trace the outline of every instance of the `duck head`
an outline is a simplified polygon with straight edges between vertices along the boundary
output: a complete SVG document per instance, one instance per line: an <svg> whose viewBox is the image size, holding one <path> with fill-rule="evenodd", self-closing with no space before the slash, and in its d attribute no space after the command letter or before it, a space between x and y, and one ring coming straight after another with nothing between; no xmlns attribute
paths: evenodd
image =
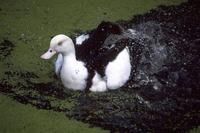
<svg viewBox="0 0 200 133"><path fill-rule="evenodd" d="M75 54L75 50L73 41L72 40L72 39L65 35L61 34L54 36L51 40L50 42L50 46L47 52L42 55L41 56L42 59L49 59L55 55L56 53L60 53L64 55L70 54L72 54L70 53Z"/></svg>

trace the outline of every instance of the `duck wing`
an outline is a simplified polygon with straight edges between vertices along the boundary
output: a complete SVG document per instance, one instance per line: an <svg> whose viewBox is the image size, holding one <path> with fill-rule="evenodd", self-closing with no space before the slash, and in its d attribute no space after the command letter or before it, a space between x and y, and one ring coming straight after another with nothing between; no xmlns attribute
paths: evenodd
<svg viewBox="0 0 200 133"><path fill-rule="evenodd" d="M55 62L55 72L58 78L60 76L60 72L63 64L63 58L62 54L58 54L57 60Z"/></svg>
<svg viewBox="0 0 200 133"><path fill-rule="evenodd" d="M99 49L98 54L95 58L93 62L93 69L96 70L103 78L105 75L105 68L108 64L108 63L113 61L114 60L115 60L119 53L123 50L128 46L129 46L132 41L132 40L128 38L124 38L119 40L114 44L110 46L112 47L101 47L103 48Z"/></svg>
<svg viewBox="0 0 200 133"><path fill-rule="evenodd" d="M105 75L105 69L109 62L113 61L121 51L129 45L130 45L131 40L127 38L125 38L116 42L114 47L108 48L109 47L104 47L100 48L95 56L90 60L90 64L88 64L86 65L88 69L89 75L87 81L86 90L88 90L92 85L92 79L95 75L95 71L96 72L102 76L100 77L104 77Z"/></svg>

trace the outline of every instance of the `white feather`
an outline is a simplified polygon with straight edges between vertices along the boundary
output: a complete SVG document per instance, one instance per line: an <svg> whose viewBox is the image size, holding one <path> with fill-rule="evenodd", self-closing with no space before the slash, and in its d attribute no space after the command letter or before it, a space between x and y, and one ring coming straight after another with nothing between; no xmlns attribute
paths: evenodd
<svg viewBox="0 0 200 133"><path fill-rule="evenodd" d="M84 41L89 38L89 35L87 33L86 35L85 34L78 36L76 39L76 45L81 45L83 42Z"/></svg>
<svg viewBox="0 0 200 133"><path fill-rule="evenodd" d="M122 86L126 83L129 78L131 72L131 68L130 59L128 48L126 48L121 52L120 52L114 61L110 62L109 63L107 67L106 66L105 76L106 74L107 86L109 89L116 89Z"/></svg>
<svg viewBox="0 0 200 133"><path fill-rule="evenodd" d="M90 89L90 91L97 92L103 92L107 90L106 83L104 79L102 78L101 77L96 71L95 74L95 75L92 80L92 85Z"/></svg>

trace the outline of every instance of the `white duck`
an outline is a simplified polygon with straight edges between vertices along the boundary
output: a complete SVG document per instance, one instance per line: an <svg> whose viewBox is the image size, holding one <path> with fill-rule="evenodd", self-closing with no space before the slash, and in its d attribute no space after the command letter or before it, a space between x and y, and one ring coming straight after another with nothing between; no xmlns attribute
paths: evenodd
<svg viewBox="0 0 200 133"><path fill-rule="evenodd" d="M65 35L61 34L52 38L49 49L46 53L41 56L42 59L49 59L54 55L59 52L58 58L56 62L56 69L55 69L57 74L58 74L60 70L60 76L63 84L66 88L74 90L84 90L86 87L88 76L89 74L86 65L81 61L76 59L75 46L72 40L72 39ZM122 86L126 83L129 78L131 70L131 67L129 53L128 48L126 47L119 53L113 61L109 62L107 66L105 68L105 76L103 77L95 71L95 75L92 79L92 84L90 88L89 87L90 91L97 92L102 92L107 90L108 89L116 89Z"/></svg>

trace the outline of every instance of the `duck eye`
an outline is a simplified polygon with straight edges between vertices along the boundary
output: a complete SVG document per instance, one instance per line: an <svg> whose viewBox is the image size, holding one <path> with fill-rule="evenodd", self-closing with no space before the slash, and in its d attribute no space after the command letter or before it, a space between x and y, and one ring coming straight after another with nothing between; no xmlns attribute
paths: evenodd
<svg viewBox="0 0 200 133"><path fill-rule="evenodd" d="M52 52L52 50L49 51Z"/></svg>
<svg viewBox="0 0 200 133"><path fill-rule="evenodd" d="M62 42L59 42L58 44L59 46L62 45Z"/></svg>

